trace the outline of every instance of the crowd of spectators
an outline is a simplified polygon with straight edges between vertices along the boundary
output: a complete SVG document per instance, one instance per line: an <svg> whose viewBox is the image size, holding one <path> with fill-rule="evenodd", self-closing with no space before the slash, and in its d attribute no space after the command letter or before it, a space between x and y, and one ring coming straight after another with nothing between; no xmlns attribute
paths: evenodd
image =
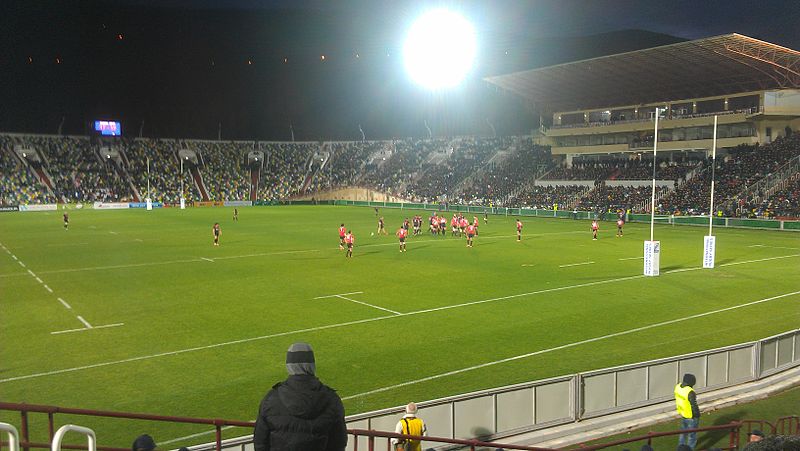
<svg viewBox="0 0 800 451"><path fill-rule="evenodd" d="M576 159L571 168L553 168L549 148L535 145L530 138L475 138L319 143L273 143L192 141L149 139L120 140L113 145L122 158L104 158L100 151L102 143L83 137L0 135L0 169L3 175L1 200L5 203L116 201L133 199L132 184L143 199L147 194L147 159L150 163L151 198L155 201L177 204L181 196L180 149L195 151L199 170L211 200L248 200L252 181L246 157L249 150L260 150L266 156L258 183L257 200L276 200L329 188L364 186L416 201L441 201L510 206L577 208L588 210L603 208L630 208L635 211L648 205L651 187L609 186L602 181L649 179L652 175L652 163L645 158ZM718 154L715 169L715 205L729 215L739 214L756 217L799 216L797 180L756 204L737 197L741 192L800 154L800 136L780 137L770 144L741 146ZM659 187L657 209L660 214L707 214L713 162L701 157L685 154L659 159L657 179L682 181L692 170L694 176L674 190ZM533 180L548 171L546 180L596 180L594 189L568 184L550 187L535 186ZM191 173L195 163L189 162L182 175L186 200L202 200ZM16 145L37 154L23 165L13 153ZM50 176L52 194L35 173L39 166Z"/></svg>
<svg viewBox="0 0 800 451"><path fill-rule="evenodd" d="M300 193L305 185L306 179L309 175L309 164L312 157L320 148L319 143L301 142L283 142L279 143L261 143L260 149L265 155L267 162L262 169L259 183L258 200L271 200L284 199Z"/></svg>
<svg viewBox="0 0 800 451"><path fill-rule="evenodd" d="M545 180L644 180L653 178L652 158L625 158L611 157L600 159L583 159L573 161L572 167L557 167L545 176ZM688 172L702 164L704 158L680 157L675 159L659 158L656 174L656 178L660 180L679 180L685 178Z"/></svg>
<svg viewBox="0 0 800 451"><path fill-rule="evenodd" d="M173 204L179 203L181 196L181 176L183 180L184 197L188 200L202 200L200 194L196 189L189 168L185 166L182 175L181 172L178 153L182 144L176 140L138 139L128 142L125 151L130 166L128 171L142 198L146 198L148 194L148 158L149 160L149 168L150 198L155 202L169 203Z"/></svg>
<svg viewBox="0 0 800 451"><path fill-rule="evenodd" d="M541 172L550 168L551 164L551 156L549 148L536 145L528 138L518 140L515 147L515 152L496 165L487 168L480 176L476 177L462 195L463 200L468 203L491 203L495 205L516 205L511 197L516 189L533 181Z"/></svg>
<svg viewBox="0 0 800 451"><path fill-rule="evenodd" d="M625 211L630 210L634 213L641 213L649 211L649 202L652 197L652 186L611 186L601 183L586 196L579 201L575 207L580 210L593 211L614 211L621 210ZM667 186L658 186L656 189L656 196L662 196L670 190Z"/></svg>
<svg viewBox="0 0 800 451"><path fill-rule="evenodd" d="M30 168L25 166L12 154L13 150L10 139L0 136L0 206L45 203L52 203L56 201L55 197L51 194L39 182L38 178L32 172Z"/></svg>
<svg viewBox="0 0 800 451"><path fill-rule="evenodd" d="M203 164L201 172L203 176L203 182L210 200L216 201L249 199L250 180L247 167L245 163L248 151L253 150L254 142L226 142L204 141L187 141L187 148L200 154Z"/></svg>
<svg viewBox="0 0 800 451"><path fill-rule="evenodd" d="M709 209L711 179L713 174L715 181L715 211L721 211L728 215L735 215L744 203L737 198L739 193L782 166L792 158L800 155L800 136L796 134L788 138L779 138L770 144L760 145L744 145L733 148L726 156L717 156L716 166L712 172L712 161L706 161L698 174L662 199L658 208L661 213L670 214L707 214ZM744 216L753 216L753 210L744 211ZM771 216L772 212L765 210L763 216Z"/></svg>
<svg viewBox="0 0 800 451"><path fill-rule="evenodd" d="M508 200L507 204L522 207L531 208L552 209L556 204L560 210L574 206L576 200L584 196L590 191L591 187L583 185L559 185L555 186L532 186L522 191L512 198Z"/></svg>
<svg viewBox="0 0 800 451"><path fill-rule="evenodd" d="M389 143L382 141L363 141L359 142L334 142L327 145L328 157L325 167L317 171L309 190L313 192L327 188L355 186L364 173L364 166L371 156L382 151Z"/></svg>
<svg viewBox="0 0 800 451"><path fill-rule="evenodd" d="M470 137L448 141L439 141L438 152L443 152L446 156L442 162L423 169L419 177L414 177L405 189L405 196L409 198L423 202L432 202L440 200L455 200L458 195L456 189L461 182L474 173L499 151L509 147L511 140L506 138L474 138Z"/></svg>
<svg viewBox="0 0 800 451"><path fill-rule="evenodd" d="M110 201L128 200L131 196L130 187L116 169L112 161L104 161L98 152L100 144L85 137L59 136L2 136L4 148L11 153L16 145L30 152L29 165L35 170L40 169L48 175L52 188L52 196L55 200L74 202ZM22 178L35 179L35 174L14 176L19 179L15 184L23 184ZM24 186L30 187L42 185L28 181ZM28 197L32 195L37 198L50 194L40 196L30 191ZM42 187L45 192L50 191Z"/></svg>

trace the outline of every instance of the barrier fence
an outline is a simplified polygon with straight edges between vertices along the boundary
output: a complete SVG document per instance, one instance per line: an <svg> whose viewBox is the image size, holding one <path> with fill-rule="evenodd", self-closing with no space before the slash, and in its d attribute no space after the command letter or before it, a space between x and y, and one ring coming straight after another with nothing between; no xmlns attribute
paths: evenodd
<svg viewBox="0 0 800 451"><path fill-rule="evenodd" d="M418 415L426 421L430 437L424 438L423 449L444 444L461 444L478 439L495 441L528 432L673 400L673 387L685 372L693 373L697 379L695 389L700 394L753 381L800 366L800 328L756 341L678 356L519 384L418 403ZM252 451L252 435L222 441L222 429L227 426L253 427L255 423L217 419L207 419L73 409L0 402L0 410L18 411L21 415L21 445L23 449L48 447L47 443L32 443L29 438L28 412L48 414L49 436L52 441L55 413L209 425L214 427L215 443L193 447L194 451L218 450ZM405 412L403 406L349 416L345 419L352 438L348 444L348 450L387 449L393 433L378 433L374 431L393 431L398 420ZM786 426L800 434L800 421L796 421ZM99 451L127 451L123 448L98 447ZM64 445L65 449L85 449L74 445Z"/></svg>

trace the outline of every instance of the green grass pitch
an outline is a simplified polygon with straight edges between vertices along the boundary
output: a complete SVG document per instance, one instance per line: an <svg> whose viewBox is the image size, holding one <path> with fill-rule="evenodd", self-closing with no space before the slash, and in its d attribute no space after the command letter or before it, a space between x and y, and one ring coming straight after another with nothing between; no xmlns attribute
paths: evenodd
<svg viewBox="0 0 800 451"><path fill-rule="evenodd" d="M515 242L514 217L490 216L470 250L460 238L410 237L407 253L399 253L394 232L410 211L382 209L390 236L370 236L378 221L372 208L295 206L240 208L240 222L232 223L232 208L103 211L71 210L69 231L62 228L61 212L9 213L0 218L0 279L0 400L161 414L253 420L263 393L285 376L285 351L294 340L314 345L319 378L339 391L349 414L531 380L702 350L761 338L798 327L800 314L800 234L717 228L717 269L700 270L704 228L658 225L654 236L662 242L661 277L642 278L642 241L650 237L648 224L626 224L624 237L616 239L614 223L602 222L599 241L592 241L588 221L526 218L522 242ZM206 429L193 426L57 417L96 428L100 444L127 447L138 433L150 432L159 443ZM337 226L343 222L357 235L354 258L348 260L338 248ZM212 247L211 225L218 221L222 227L221 247ZM18 424L18 416L0 412L0 419ZM40 414L34 427L47 433ZM208 441L210 435L189 442Z"/></svg>

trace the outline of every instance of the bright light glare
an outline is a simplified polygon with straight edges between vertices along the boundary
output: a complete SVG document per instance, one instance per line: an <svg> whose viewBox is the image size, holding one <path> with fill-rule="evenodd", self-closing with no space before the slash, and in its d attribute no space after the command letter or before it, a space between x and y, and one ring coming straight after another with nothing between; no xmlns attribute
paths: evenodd
<svg viewBox="0 0 800 451"><path fill-rule="evenodd" d="M437 89L453 87L462 81L470 69L476 52L476 43L474 30L471 24L460 14L446 10L434 10L420 17L410 28L403 48L405 67L410 77L417 83L431 89Z"/></svg>

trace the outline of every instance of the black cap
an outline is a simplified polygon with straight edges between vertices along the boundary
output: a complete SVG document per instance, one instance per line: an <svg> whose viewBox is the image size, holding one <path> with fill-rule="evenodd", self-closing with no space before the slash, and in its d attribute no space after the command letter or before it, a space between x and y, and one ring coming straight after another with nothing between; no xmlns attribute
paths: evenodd
<svg viewBox="0 0 800 451"><path fill-rule="evenodd" d="M757 429L753 429L749 434L749 435L753 435L761 437L765 437L764 433L761 430Z"/></svg>
<svg viewBox="0 0 800 451"><path fill-rule="evenodd" d="M156 448L156 444L151 436L146 434L144 434L137 437L133 443L132 447L132 451L151 451Z"/></svg>

